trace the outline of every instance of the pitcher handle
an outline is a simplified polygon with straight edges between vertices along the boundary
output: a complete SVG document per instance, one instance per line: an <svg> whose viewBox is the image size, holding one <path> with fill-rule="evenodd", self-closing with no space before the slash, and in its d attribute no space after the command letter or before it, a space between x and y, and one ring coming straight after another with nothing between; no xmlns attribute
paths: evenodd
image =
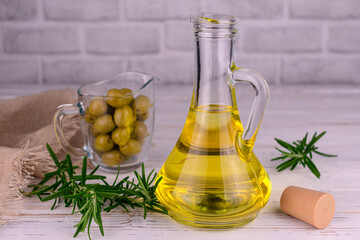
<svg viewBox="0 0 360 240"><path fill-rule="evenodd" d="M242 143L252 150L260 124L268 102L269 98L269 89L266 80L262 76L262 75L252 70L248 69L235 68L232 73L232 76L235 82L244 82L248 83L253 86L255 92L255 96L254 100L248 121L245 129L241 137Z"/></svg>
<svg viewBox="0 0 360 240"><path fill-rule="evenodd" d="M61 146L65 152L69 154L74 158L79 158L85 156L86 154L85 150L82 148L77 148L71 145L71 144L65 135L63 125L63 118L67 115L79 115L80 113L81 107L77 104L63 104L58 107L54 115L54 117L53 121L55 134L58 141Z"/></svg>

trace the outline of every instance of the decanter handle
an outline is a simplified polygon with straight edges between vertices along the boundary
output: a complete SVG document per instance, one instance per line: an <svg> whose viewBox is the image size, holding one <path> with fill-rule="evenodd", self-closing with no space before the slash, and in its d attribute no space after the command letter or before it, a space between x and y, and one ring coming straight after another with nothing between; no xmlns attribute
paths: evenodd
<svg viewBox="0 0 360 240"><path fill-rule="evenodd" d="M235 68L232 73L232 76L235 82L244 82L248 83L253 86L255 92L255 96L254 100L248 121L245 129L241 137L242 142L251 150L254 144L259 127L269 99L269 89L266 80L262 76L262 75L252 70L248 69Z"/></svg>

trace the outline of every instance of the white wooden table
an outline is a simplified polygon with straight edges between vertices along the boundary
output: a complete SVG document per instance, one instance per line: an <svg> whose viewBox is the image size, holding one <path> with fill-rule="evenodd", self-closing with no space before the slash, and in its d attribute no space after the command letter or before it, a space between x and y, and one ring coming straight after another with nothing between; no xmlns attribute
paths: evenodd
<svg viewBox="0 0 360 240"><path fill-rule="evenodd" d="M252 223L236 229L219 231L198 229L179 224L167 216L152 212L145 221L140 209L128 214L119 209L102 215L106 238L101 237L95 225L92 231L93 239L175 239L183 240L212 239L262 239L360 239L360 86L323 85L321 86L270 86L271 98L255 146L255 151L270 176L273 187L271 198L266 206ZM79 219L79 215L70 215L70 210L61 206L50 212L51 203L40 203L36 197L24 199L23 209L17 217L5 216L10 221L0 227L0 240L27 239L71 239L75 230L73 226ZM192 86L158 86L157 91L157 102L156 125L152 148L146 169L159 169L176 142L184 124L192 93ZM332 193L336 201L336 211L332 222L324 229L316 229L281 212L278 204L282 192L287 185L295 185ZM299 139L307 132L311 133L324 130L328 132L318 144L322 152L338 154L339 158L324 158L316 155L315 162L321 173L321 179L317 179L309 170L299 167L292 172L287 170L279 173L274 168L280 163L269 160L279 154L274 149L275 144L274 137L289 140ZM62 86L43 86L39 87L15 86L1 86L0 95L3 99L50 89L60 88ZM250 88L241 86L238 92L238 102L242 119L246 121L252 97ZM87 234L80 234L77 239L87 239Z"/></svg>

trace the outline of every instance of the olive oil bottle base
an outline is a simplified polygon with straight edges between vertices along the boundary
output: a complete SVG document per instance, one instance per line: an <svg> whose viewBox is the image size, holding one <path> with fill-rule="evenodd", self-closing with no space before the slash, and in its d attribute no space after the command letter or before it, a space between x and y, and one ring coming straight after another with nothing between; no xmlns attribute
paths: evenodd
<svg viewBox="0 0 360 240"><path fill-rule="evenodd" d="M179 216L173 213L174 212L169 212L169 215L175 220L180 223L191 226L200 228L213 229L227 229L239 227L247 224L254 220L257 216L259 212L250 215L246 218L241 217L241 220L237 219L239 218L235 216L233 218L221 219L213 219L213 221L209 221L209 219L205 217L202 221L201 218L193 219L186 219L182 216Z"/></svg>
<svg viewBox="0 0 360 240"><path fill-rule="evenodd" d="M251 152L249 159L245 159L237 150L235 142L242 129L237 110L229 106L217 105L206 105L197 109L191 108L180 138L159 173L162 178L156 193L159 200L169 211L169 215L179 222L197 227L210 228L230 228L243 225L253 220L269 199L271 188L269 177L255 155Z"/></svg>

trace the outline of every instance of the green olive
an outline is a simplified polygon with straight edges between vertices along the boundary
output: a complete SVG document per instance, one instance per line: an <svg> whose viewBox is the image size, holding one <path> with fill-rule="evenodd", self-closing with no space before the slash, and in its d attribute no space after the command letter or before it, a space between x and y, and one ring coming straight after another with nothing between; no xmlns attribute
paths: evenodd
<svg viewBox="0 0 360 240"><path fill-rule="evenodd" d="M134 137L137 139L144 139L148 134L148 132L147 127L145 123L141 121L137 121L134 126Z"/></svg>
<svg viewBox="0 0 360 240"><path fill-rule="evenodd" d="M97 136L94 143L95 149L101 152L106 152L110 150L114 147L114 143L109 135L101 135Z"/></svg>
<svg viewBox="0 0 360 240"><path fill-rule="evenodd" d="M128 156L131 156L137 154L141 152L141 146L140 142L134 139L130 139L127 144L121 147L120 146L120 150L124 155Z"/></svg>
<svg viewBox="0 0 360 240"><path fill-rule="evenodd" d="M106 102L111 106L117 108L130 104L133 99L132 91L130 89L124 88L122 89L110 89L109 91L108 89Z"/></svg>
<svg viewBox="0 0 360 240"><path fill-rule="evenodd" d="M90 128L92 136L96 137L96 136L100 135L99 134L94 127L94 125L91 125L91 130Z"/></svg>
<svg viewBox="0 0 360 240"><path fill-rule="evenodd" d="M123 146L130 140L131 136L131 129L129 127L125 127L123 128L116 128L112 133L112 139L117 145L122 146Z"/></svg>
<svg viewBox="0 0 360 240"><path fill-rule="evenodd" d="M114 114L114 118L115 124L119 127L126 127L131 125L135 120L135 118L132 110L127 104L126 106L119 108L116 109Z"/></svg>
<svg viewBox="0 0 360 240"><path fill-rule="evenodd" d="M142 114L146 113L151 106L152 105L149 98L147 96L143 95L139 95L139 96L135 98L133 103L133 107L135 110L136 114Z"/></svg>
<svg viewBox="0 0 360 240"><path fill-rule="evenodd" d="M111 132L115 127L115 125L111 115L103 115L105 116L98 117L95 121L94 126L94 130L101 134L105 134Z"/></svg>
<svg viewBox="0 0 360 240"><path fill-rule="evenodd" d="M106 152L102 154L102 159L103 163L109 166L117 165L124 161L124 157L123 156L120 152L121 151L115 150L111 150L113 151Z"/></svg>
<svg viewBox="0 0 360 240"><path fill-rule="evenodd" d="M88 107L85 112L84 118L87 123L93 124L95 122L96 118L95 116L94 116L90 113Z"/></svg>
<svg viewBox="0 0 360 240"><path fill-rule="evenodd" d="M137 120L141 121L145 121L148 117L149 116L149 112L146 112L142 114L138 114L137 116Z"/></svg>
<svg viewBox="0 0 360 240"><path fill-rule="evenodd" d="M106 103L105 100L101 99L95 99L91 101L88 108L91 115L92 115L96 117L103 115L107 112L108 108Z"/></svg>

